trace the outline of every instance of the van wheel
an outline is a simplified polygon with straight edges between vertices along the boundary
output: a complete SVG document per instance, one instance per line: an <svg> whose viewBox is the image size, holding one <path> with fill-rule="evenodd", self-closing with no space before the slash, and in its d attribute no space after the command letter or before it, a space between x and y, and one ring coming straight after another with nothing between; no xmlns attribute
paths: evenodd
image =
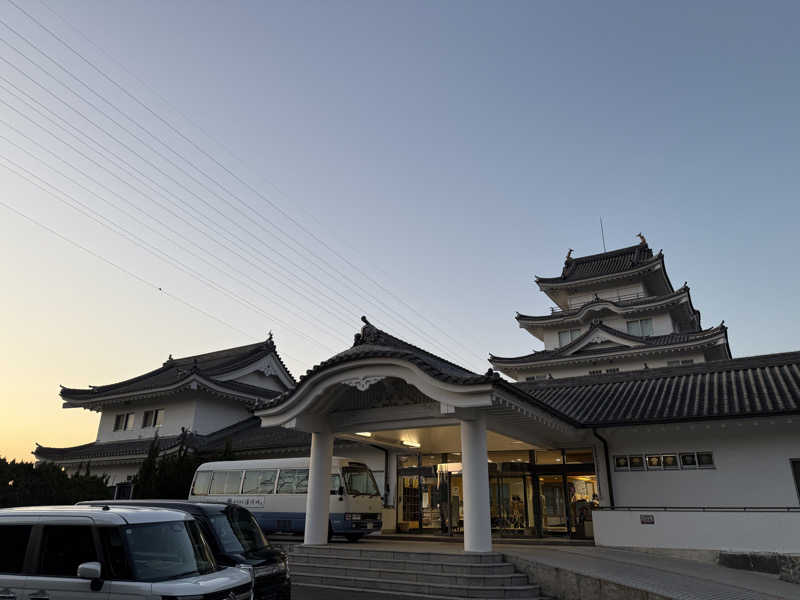
<svg viewBox="0 0 800 600"><path fill-rule="evenodd" d="M360 540L362 536L357 534L349 534L345 536L348 542L354 543L359 541Z"/></svg>

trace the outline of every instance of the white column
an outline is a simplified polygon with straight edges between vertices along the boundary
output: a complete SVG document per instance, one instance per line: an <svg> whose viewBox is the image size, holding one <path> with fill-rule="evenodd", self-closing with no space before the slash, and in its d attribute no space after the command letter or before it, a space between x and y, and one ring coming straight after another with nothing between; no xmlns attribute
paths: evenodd
<svg viewBox="0 0 800 600"><path fill-rule="evenodd" d="M312 433L307 501L304 540L304 544L327 544L328 538L330 503L330 479L333 450L334 434L329 431Z"/></svg>
<svg viewBox="0 0 800 600"><path fill-rule="evenodd" d="M468 552L488 552L492 551L488 463L486 424L485 415L479 415L473 420L461 420L461 438L464 520L464 550Z"/></svg>

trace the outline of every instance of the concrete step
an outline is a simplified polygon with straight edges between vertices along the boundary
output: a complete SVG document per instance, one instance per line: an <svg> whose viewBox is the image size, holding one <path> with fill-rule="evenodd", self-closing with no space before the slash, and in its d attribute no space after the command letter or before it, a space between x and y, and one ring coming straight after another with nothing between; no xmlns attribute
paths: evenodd
<svg viewBox="0 0 800 600"><path fill-rule="evenodd" d="M373 593L388 593L405 592L415 594L453 598L522 599L539 598L539 585L511 585L503 586L437 583L412 581L402 573L392 572L382 573L378 576L368 577L360 577L347 574L320 574L313 571L303 571L301 567L295 567L291 569L292 586L301 585L315 585L329 587L368 590Z"/></svg>
<svg viewBox="0 0 800 600"><path fill-rule="evenodd" d="M356 557L364 559L400 559L421 562L429 562L444 561L454 563L482 564L491 563L503 563L503 557L502 553L445 553L397 551L385 549L373 549L353 547L345 547L337 545L301 545L293 548L293 554L301 554L319 556L329 556Z"/></svg>
<svg viewBox="0 0 800 600"><path fill-rule="evenodd" d="M298 571L311 572L320 576L331 576L344 575L360 578L381 578L408 581L419 583L428 583L461 586L525 586L530 583L528 575L513 572L513 567L510 572L495 574L452 573L445 569L441 572L433 572L416 569L412 570L389 568L375 568L364 566L358 563L344 567L340 565L324 565L309 563L293 563L293 569Z"/></svg>
<svg viewBox="0 0 800 600"><path fill-rule="evenodd" d="M457 575L461 574L482 575L507 575L516 572L512 564L502 562L480 563L468 563L451 561L451 557L459 556L446 554L437 555L438 560L409 560L404 557L396 558L391 558L387 556L382 558L362 558L358 556L351 556L317 553L308 554L299 552L290 552L289 558L292 568L308 565L314 568L319 567L335 567L343 570L362 567L390 571L440 573Z"/></svg>
<svg viewBox="0 0 800 600"><path fill-rule="evenodd" d="M292 582L292 600L319 600L323 598L327 600L458 600L493 600L477 596L463 596L422 594L415 592L372 590L342 586L338 586L303 583ZM520 598L517 600L546 600L545 596L534 595Z"/></svg>

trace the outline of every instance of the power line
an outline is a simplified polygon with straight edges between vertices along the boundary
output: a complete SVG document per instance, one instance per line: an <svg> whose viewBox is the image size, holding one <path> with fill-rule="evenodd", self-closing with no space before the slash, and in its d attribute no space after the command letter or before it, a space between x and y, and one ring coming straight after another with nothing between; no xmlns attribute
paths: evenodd
<svg viewBox="0 0 800 600"><path fill-rule="evenodd" d="M260 308L247 300L206 278L189 267L182 262L167 255L157 248L152 246L134 234L98 213L66 192L51 184L9 158L0 154L1 159L11 164L14 168L4 165L6 169L52 196L62 203L135 245L141 248L161 261L196 279L211 289L228 296L249 309L261 314L314 343L331 351L333 350L292 325ZM71 203L38 183L34 179L40 181L71 201ZM18 171L22 171L28 175L23 175Z"/></svg>
<svg viewBox="0 0 800 600"><path fill-rule="evenodd" d="M199 233L268 275L274 276L259 267L259 265L226 246L207 234L151 196L144 194L113 172L104 167L68 142L48 130L50 135L100 168L107 172L127 186L185 223ZM173 198L182 205L187 206L186 202L159 183L144 173L114 151L91 136L76 128L63 118L46 107L4 77L0 75L0 79L62 121L70 127L124 164L130 166L137 174L151 182L169 196ZM269 256L257 250L251 250L245 240L221 226L202 220L203 224L222 236L242 250L256 253L285 273L296 281L307 284ZM75 112L90 124L97 126L94 122L81 112L67 104L21 70L0 56L0 60L9 64L24 75L40 88L57 98L66 106ZM342 322L347 324L348 321L331 312L329 308L310 297L287 282L282 283L313 304L315 304ZM33 110L64 131L68 131L14 93L10 92L29 108ZM344 310L349 309L326 294L310 286L311 290L321 295ZM125 147L134 154L145 160L141 155L109 133L104 133ZM44 130L41 126L36 123L23 113L12 107L14 111ZM194 214L190 209L187 213L191 221ZM67 132L74 137L79 138L75 133ZM130 172L123 168L127 175L131 176ZM151 186L144 184L151 190L156 191ZM8 92L8 88L0 86ZM117 168L121 167L115 164Z"/></svg>
<svg viewBox="0 0 800 600"><path fill-rule="evenodd" d="M473 351L451 336L432 321L371 277L277 205L258 190L240 177L142 101L80 53L67 42L12 0L8 0L14 6L107 80L208 158L227 173L260 197L278 212L340 259L427 322L442 333L449 339L477 357ZM7 24L3 24L44 56L139 128L206 178L225 191L262 220L271 226L346 279L349 284L369 296L376 303L394 314L411 328L419 331L416 326L366 290L324 258L319 256L289 235L224 186L219 183L166 143L80 79ZM233 208L233 206L195 178L190 176L197 183ZM126 128L122 128L160 156L165 157ZM186 171L169 161L174 166L187 175ZM82 96L77 96L98 110ZM53 14L59 15L43 3ZM112 119L115 124L120 125Z"/></svg>
<svg viewBox="0 0 800 600"><path fill-rule="evenodd" d="M153 282L143 277L64 235L16 208L0 200L0 205L4 208L54 236L114 268L165 296L218 323L249 338L253 337L251 333L239 328L177 295L167 291ZM299 359L281 350L281 354L299 363Z"/></svg>
<svg viewBox="0 0 800 600"><path fill-rule="evenodd" d="M0 139L4 140L37 161L45 165L59 175L115 209L121 212L141 225L185 252L226 275L241 285L246 287L264 299L264 295L247 282L232 276L195 252L187 248L177 241L181 236L180 232L163 223L160 224L173 234L175 238L166 235L148 225L125 209L103 197L65 173L53 167L34 154L0 133ZM61 158L6 121L0 119L0 122L42 150L76 171L97 185L147 216L146 213L84 171ZM284 304L283 308L301 321L311 324L304 316L290 308L291 301L272 291ZM216 258L227 267L246 277L247 275L226 261ZM340 333L329 330L336 338ZM264 289L269 289L262 284L256 283ZM313 323L314 325L328 327L323 324ZM0 103L8 105L1 98ZM203 248L195 244L199 249Z"/></svg>

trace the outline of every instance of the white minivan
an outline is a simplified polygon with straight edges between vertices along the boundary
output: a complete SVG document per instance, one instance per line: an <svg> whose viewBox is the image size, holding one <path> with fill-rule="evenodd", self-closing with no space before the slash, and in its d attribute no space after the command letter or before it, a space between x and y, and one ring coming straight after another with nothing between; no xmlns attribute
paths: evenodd
<svg viewBox="0 0 800 600"><path fill-rule="evenodd" d="M189 497L192 502L226 502L243 506L252 512L264 532L304 533L309 469L309 457L296 458L266 459L203 463L196 471ZM383 501L372 473L365 463L333 456L330 479L330 507L329 536L340 535L353 542L381 529Z"/></svg>
<svg viewBox="0 0 800 600"><path fill-rule="evenodd" d="M114 506L67 506L63 507L26 507L0 510L0 600L85 600L90 599L127 600L146 600L214 598L229 600L250 600L252 593L252 575L247 569L234 567L219 568L195 521L189 514L178 510Z"/></svg>

